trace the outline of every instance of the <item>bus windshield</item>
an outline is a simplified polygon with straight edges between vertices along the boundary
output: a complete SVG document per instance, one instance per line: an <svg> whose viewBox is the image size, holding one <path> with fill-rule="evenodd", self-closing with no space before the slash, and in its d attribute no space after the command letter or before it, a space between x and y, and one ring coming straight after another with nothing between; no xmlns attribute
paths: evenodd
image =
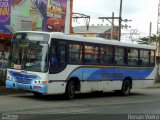
<svg viewBox="0 0 160 120"><path fill-rule="evenodd" d="M26 40L13 40L12 45L11 57L10 62L10 68L15 69L31 71L38 72L47 72L48 68L48 45L46 41L42 41L28 40L24 39Z"/></svg>

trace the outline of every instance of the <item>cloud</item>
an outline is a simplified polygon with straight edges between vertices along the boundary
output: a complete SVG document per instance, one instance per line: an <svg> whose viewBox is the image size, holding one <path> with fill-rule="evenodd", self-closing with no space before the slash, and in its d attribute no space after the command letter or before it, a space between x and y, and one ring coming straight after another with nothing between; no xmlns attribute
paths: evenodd
<svg viewBox="0 0 160 120"><path fill-rule="evenodd" d="M153 32L156 32L156 26L158 14L158 4L159 0L123 0L122 13L123 20L124 19L131 19L132 21L132 22L128 24L132 25L133 30L134 28L139 29L144 32L149 32L149 22L152 22L153 24ZM91 17L91 21L96 21L96 18L99 23L98 17L111 17L113 12L115 13L115 17L119 17L120 0L74 0L74 7L73 11L81 13L92 16Z"/></svg>

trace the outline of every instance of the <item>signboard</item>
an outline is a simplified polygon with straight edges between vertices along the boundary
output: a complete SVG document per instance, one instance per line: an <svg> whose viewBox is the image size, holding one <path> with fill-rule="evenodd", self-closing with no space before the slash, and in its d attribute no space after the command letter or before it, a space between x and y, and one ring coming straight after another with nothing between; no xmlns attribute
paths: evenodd
<svg viewBox="0 0 160 120"><path fill-rule="evenodd" d="M5 25L9 25L10 24L10 20L11 8L11 0L0 0L0 32L9 33L10 33L10 30L6 27L5 26Z"/></svg>
<svg viewBox="0 0 160 120"><path fill-rule="evenodd" d="M0 0L0 33L4 33L8 34L18 31L47 31L51 32L53 31L60 32L64 32L66 28L66 24L70 24L70 20L66 22L66 18L68 15L67 11L71 11L68 2L70 3L70 0Z"/></svg>
<svg viewBox="0 0 160 120"><path fill-rule="evenodd" d="M66 12L67 4L67 0L48 0L47 9L47 18L48 16L47 23L47 30L50 31L57 31L64 32L65 24Z"/></svg>

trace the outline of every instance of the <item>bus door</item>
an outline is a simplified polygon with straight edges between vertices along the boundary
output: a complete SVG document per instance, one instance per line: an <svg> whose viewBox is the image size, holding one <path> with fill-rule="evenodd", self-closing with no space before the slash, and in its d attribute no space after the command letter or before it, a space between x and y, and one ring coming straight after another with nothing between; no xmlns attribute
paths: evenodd
<svg viewBox="0 0 160 120"><path fill-rule="evenodd" d="M67 64L66 65L67 61L66 63L67 59L67 54L66 56L67 47L65 43L65 41L58 40L54 40L51 42L50 51L50 56L49 54L50 58L49 56L50 66L50 73L53 74L58 73L64 70Z"/></svg>

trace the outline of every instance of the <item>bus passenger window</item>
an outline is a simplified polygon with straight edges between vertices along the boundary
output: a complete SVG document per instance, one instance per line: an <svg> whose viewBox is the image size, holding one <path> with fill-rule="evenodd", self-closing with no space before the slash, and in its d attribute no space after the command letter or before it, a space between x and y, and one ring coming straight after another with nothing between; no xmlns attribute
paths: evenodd
<svg viewBox="0 0 160 120"><path fill-rule="evenodd" d="M138 60L138 65L143 65L143 60L141 59Z"/></svg>
<svg viewBox="0 0 160 120"><path fill-rule="evenodd" d="M150 65L154 65L155 63L155 52L154 51L150 51Z"/></svg>
<svg viewBox="0 0 160 120"><path fill-rule="evenodd" d="M129 48L127 51L128 57L128 65L130 65L134 66L138 65L138 50L137 49L133 49Z"/></svg>
<svg viewBox="0 0 160 120"><path fill-rule="evenodd" d="M117 65L124 65L125 64L124 59L124 48L118 47L116 47L115 50L115 60Z"/></svg>
<svg viewBox="0 0 160 120"><path fill-rule="evenodd" d="M101 50L100 54L101 52L100 57L101 61L100 59L101 63L102 64L113 64L113 46L102 46L100 52Z"/></svg>
<svg viewBox="0 0 160 120"><path fill-rule="evenodd" d="M99 51L97 46L87 45L85 45L84 56L83 62L86 64L99 64Z"/></svg>
<svg viewBox="0 0 160 120"><path fill-rule="evenodd" d="M74 64L80 64L82 61L82 46L78 44L72 43L69 45L69 63Z"/></svg>
<svg viewBox="0 0 160 120"><path fill-rule="evenodd" d="M149 51L147 50L140 50L140 54L139 65L144 66L149 65Z"/></svg>

